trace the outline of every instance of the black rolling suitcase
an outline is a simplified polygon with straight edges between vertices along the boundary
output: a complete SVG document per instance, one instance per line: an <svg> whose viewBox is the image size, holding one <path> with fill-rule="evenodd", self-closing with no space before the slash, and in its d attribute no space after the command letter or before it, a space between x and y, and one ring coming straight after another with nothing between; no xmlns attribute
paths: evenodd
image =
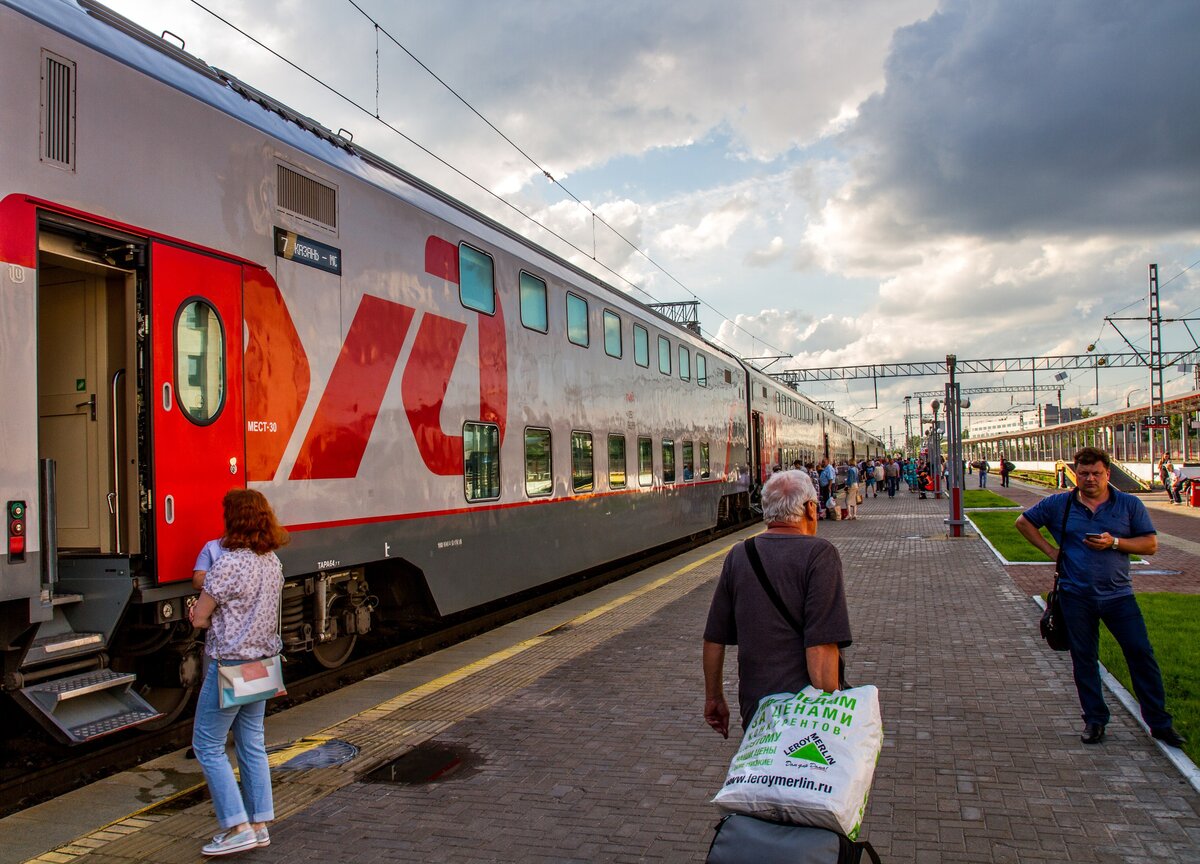
<svg viewBox="0 0 1200 864"><path fill-rule="evenodd" d="M718 825L705 864L859 864L866 861L881 864L880 857L867 841L852 841L843 835L826 829L772 822L742 814L733 814L723 817Z"/></svg>

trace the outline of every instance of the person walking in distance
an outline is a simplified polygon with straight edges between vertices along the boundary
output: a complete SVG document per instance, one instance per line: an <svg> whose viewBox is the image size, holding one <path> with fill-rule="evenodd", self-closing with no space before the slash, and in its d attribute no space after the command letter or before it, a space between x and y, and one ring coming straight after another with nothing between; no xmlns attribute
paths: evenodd
<svg viewBox="0 0 1200 864"><path fill-rule="evenodd" d="M875 488L874 497L878 497L879 488L883 487L885 480L885 469L882 459L876 462L874 469Z"/></svg>
<svg viewBox="0 0 1200 864"><path fill-rule="evenodd" d="M986 459L982 459L977 463L978 469L978 484L979 488L987 488L987 483L988 473L990 469L990 465Z"/></svg>
<svg viewBox="0 0 1200 864"><path fill-rule="evenodd" d="M857 520L858 474L858 468L852 463L846 462L846 469L844 493L845 508L847 512L847 518L853 520Z"/></svg>
<svg viewBox="0 0 1200 864"><path fill-rule="evenodd" d="M840 557L835 546L816 535L819 506L811 480L803 472L788 471L772 476L763 488L762 505L768 531L751 539L767 579L785 608L802 627L802 637L776 607L757 577L746 544L738 544L727 555L712 599L703 636L704 717L709 726L727 738L730 714L722 686L726 645L738 645L738 704L744 730L763 696L781 692L795 693L810 684L829 693L839 688L840 649L852 644Z"/></svg>
<svg viewBox="0 0 1200 864"><path fill-rule="evenodd" d="M1101 449L1085 446L1074 455L1077 489L1044 498L1016 519L1016 528L1031 544L1059 563L1059 594L1084 724L1081 739L1085 744L1096 744L1103 740L1110 715L1103 694L1098 660L1099 625L1102 621L1115 638L1124 655L1142 715L1154 738L1177 748L1185 744L1165 706L1164 684L1131 583L1129 554L1152 555L1157 551L1157 535L1144 504L1135 496L1121 492L1110 484L1110 457ZM1045 526L1059 543L1057 550L1039 533Z"/></svg>
<svg viewBox="0 0 1200 864"><path fill-rule="evenodd" d="M221 831L200 851L207 856L222 856L270 844L267 823L274 819L273 799L264 732L265 700L222 709L217 669L220 662L258 660L278 655L283 648L279 634L279 610L283 581L282 566L274 551L288 541L288 534L279 525L265 497L254 489L231 489L223 499L225 534L197 563L197 574L204 565L211 568L201 574L204 589L188 614L194 627L208 630L205 645L205 673L197 703L193 731L193 748L208 785ZM226 754L226 736L232 728L238 760L240 787Z"/></svg>
<svg viewBox="0 0 1200 864"><path fill-rule="evenodd" d="M1011 470L1012 463L1001 453L1000 460L1000 471L1001 487L1010 487L1009 474Z"/></svg>
<svg viewBox="0 0 1200 864"><path fill-rule="evenodd" d="M894 498L898 489L900 474L900 468L898 460L889 457L885 467L885 473L887 488L887 493L889 498Z"/></svg>

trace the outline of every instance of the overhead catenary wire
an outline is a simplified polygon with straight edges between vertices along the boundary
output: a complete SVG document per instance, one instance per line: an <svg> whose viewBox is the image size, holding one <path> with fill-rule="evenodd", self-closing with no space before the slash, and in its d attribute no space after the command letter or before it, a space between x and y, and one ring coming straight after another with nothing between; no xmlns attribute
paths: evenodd
<svg viewBox="0 0 1200 864"><path fill-rule="evenodd" d="M595 256L595 226L597 222L605 226L610 232L694 299L708 308L722 319L752 338L762 342L777 353L785 353L741 326L736 320L725 314L690 289L678 278L601 216L570 190L543 165L493 123L452 86L416 55L354 0L345 0L380 32L517 152L534 168L590 215L593 223L593 260L599 263ZM378 85L378 69L377 65L377 89Z"/></svg>

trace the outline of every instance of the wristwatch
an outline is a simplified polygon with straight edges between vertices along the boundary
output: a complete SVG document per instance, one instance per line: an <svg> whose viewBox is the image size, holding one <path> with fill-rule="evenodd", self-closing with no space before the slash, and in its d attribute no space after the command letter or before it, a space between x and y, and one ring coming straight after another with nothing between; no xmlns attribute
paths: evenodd
<svg viewBox="0 0 1200 864"><path fill-rule="evenodd" d="M1113 539L1112 548L1115 552L1119 550L1119 538L1114 537Z"/></svg>

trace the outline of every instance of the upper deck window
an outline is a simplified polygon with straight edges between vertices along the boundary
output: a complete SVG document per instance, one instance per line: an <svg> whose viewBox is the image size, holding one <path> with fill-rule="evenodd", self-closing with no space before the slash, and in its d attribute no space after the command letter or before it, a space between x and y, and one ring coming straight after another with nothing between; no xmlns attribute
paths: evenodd
<svg viewBox="0 0 1200 864"><path fill-rule="evenodd" d="M706 356L697 352L695 359L696 363L696 379L699 386L706 387L708 383L706 365Z"/></svg>
<svg viewBox="0 0 1200 864"><path fill-rule="evenodd" d="M640 325L634 323L633 328L635 354L634 359L636 364L643 367L649 367L648 331Z"/></svg>
<svg viewBox="0 0 1200 864"><path fill-rule="evenodd" d="M620 358L623 352L621 328L621 319L617 314L606 309L603 314L605 353L615 358Z"/></svg>
<svg viewBox="0 0 1200 864"><path fill-rule="evenodd" d="M589 344L588 305L585 299L569 292L566 296L567 330L569 342L586 348Z"/></svg>
<svg viewBox="0 0 1200 864"><path fill-rule="evenodd" d="M664 336L658 336L659 369L662 374L671 375L671 353L669 340Z"/></svg>
<svg viewBox="0 0 1200 864"><path fill-rule="evenodd" d="M522 324L527 328L544 333L548 332L547 291L546 283L539 278L522 271L519 278L520 302Z"/></svg>
<svg viewBox="0 0 1200 864"><path fill-rule="evenodd" d="M690 353L687 347L680 345L678 353L679 373L681 380L686 381L690 380Z"/></svg>
<svg viewBox="0 0 1200 864"><path fill-rule="evenodd" d="M465 244L459 244L459 255L460 300L463 306L490 315L495 314L494 265L490 255Z"/></svg>

